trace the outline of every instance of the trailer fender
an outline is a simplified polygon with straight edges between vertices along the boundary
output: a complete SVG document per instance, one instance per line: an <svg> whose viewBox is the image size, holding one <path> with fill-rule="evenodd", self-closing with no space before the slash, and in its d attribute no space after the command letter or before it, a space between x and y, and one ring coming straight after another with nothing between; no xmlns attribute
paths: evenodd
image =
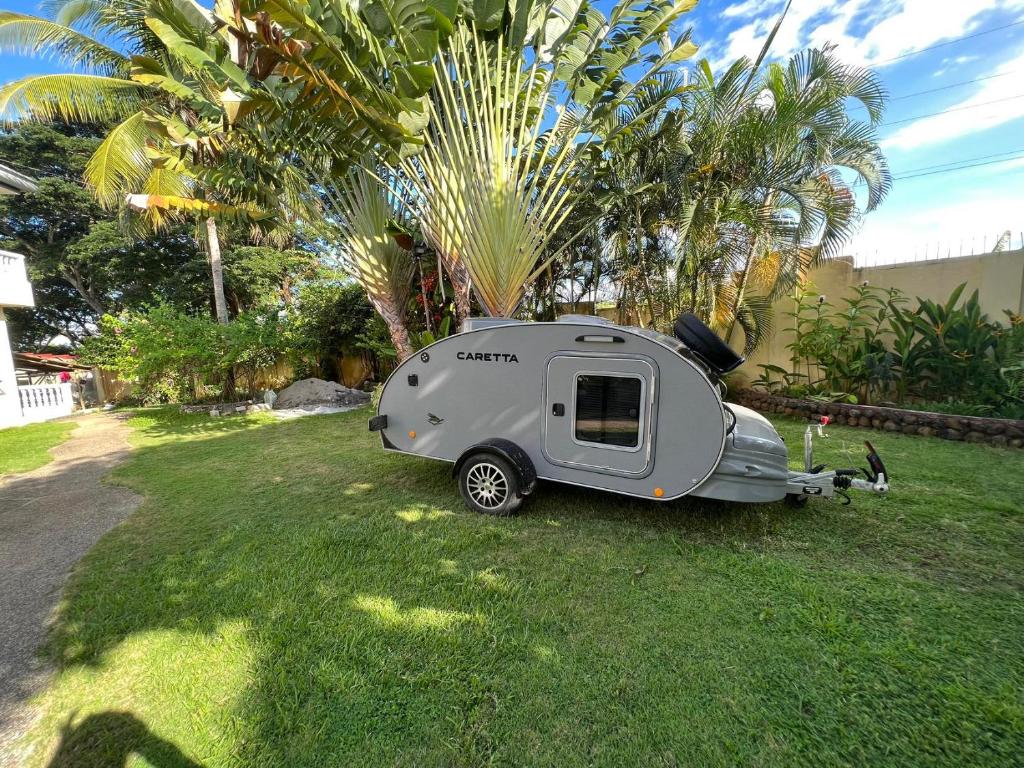
<svg viewBox="0 0 1024 768"><path fill-rule="evenodd" d="M518 473L522 495L529 495L536 486L537 474L533 463L529 456L520 446L509 440L501 438L490 438L473 445L464 450L455 463L452 472L453 478L458 476L462 466L469 457L479 453L487 453L502 457L512 465Z"/></svg>

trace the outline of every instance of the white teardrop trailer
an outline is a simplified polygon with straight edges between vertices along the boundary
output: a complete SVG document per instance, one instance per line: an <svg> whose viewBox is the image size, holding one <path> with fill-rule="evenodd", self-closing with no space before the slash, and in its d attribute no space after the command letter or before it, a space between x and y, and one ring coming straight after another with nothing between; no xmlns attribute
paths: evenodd
<svg viewBox="0 0 1024 768"><path fill-rule="evenodd" d="M744 362L696 317L683 314L675 324L675 338L647 329L615 325L601 318L569 315L549 323L483 318L467 319L459 333L436 342L400 364L384 384L376 416L370 419L369 430L380 432L384 449L453 463L464 501L472 510L493 515L512 515L542 479L662 501L690 495L739 502L805 501L809 496L845 498L850 487L886 494L888 474L876 452L867 442L869 470L827 470L812 463L812 424L805 433L804 472L789 471L787 446L771 424L751 409L723 402L719 377Z"/></svg>

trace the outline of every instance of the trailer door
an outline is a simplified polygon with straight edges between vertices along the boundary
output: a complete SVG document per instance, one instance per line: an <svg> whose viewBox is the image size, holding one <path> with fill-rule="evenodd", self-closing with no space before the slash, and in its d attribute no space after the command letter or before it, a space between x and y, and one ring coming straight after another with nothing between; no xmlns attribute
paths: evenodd
<svg viewBox="0 0 1024 768"><path fill-rule="evenodd" d="M557 355L549 361L546 373L545 398L544 449L547 459L555 464L609 474L642 475L648 471L651 462L653 435L653 408L656 381L654 365L642 359L621 359L575 355Z"/></svg>

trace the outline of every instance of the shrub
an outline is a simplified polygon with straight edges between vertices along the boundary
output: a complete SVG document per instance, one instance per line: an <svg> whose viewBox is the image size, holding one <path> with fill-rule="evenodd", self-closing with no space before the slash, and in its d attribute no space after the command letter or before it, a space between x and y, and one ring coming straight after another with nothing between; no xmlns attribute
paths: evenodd
<svg viewBox="0 0 1024 768"><path fill-rule="evenodd" d="M275 312L253 312L240 314L232 323L222 325L209 318L190 315L168 306L158 306L146 312L126 313L116 317L107 314L100 320L100 334L87 340L80 353L84 362L114 371L122 380L136 382L139 396L144 403L198 401L214 394L233 379L236 367L247 382L250 395L255 395L255 374L259 369L273 364L282 352L282 334Z"/></svg>
<svg viewBox="0 0 1024 768"><path fill-rule="evenodd" d="M1024 321L1008 312L1009 326L991 320L981 311L977 291L961 302L966 285L960 285L943 304L919 297L916 308L909 309L907 299L896 289L884 289L863 285L837 307L810 288L798 294L796 309L787 315L793 318L794 340L788 347L791 352L791 371L767 364L753 384L768 391L795 396L865 402L927 403L940 410L949 409L1015 418L1024 413Z"/></svg>

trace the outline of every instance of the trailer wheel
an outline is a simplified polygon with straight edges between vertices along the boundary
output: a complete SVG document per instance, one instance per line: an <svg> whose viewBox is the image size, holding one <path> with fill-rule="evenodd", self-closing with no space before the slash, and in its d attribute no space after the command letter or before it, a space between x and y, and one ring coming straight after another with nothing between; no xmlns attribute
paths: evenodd
<svg viewBox="0 0 1024 768"><path fill-rule="evenodd" d="M523 502L518 475L510 463L503 458L492 453L481 452L471 456L462 464L459 474L459 486L464 502L473 510L480 513L495 516L509 516L515 514Z"/></svg>

